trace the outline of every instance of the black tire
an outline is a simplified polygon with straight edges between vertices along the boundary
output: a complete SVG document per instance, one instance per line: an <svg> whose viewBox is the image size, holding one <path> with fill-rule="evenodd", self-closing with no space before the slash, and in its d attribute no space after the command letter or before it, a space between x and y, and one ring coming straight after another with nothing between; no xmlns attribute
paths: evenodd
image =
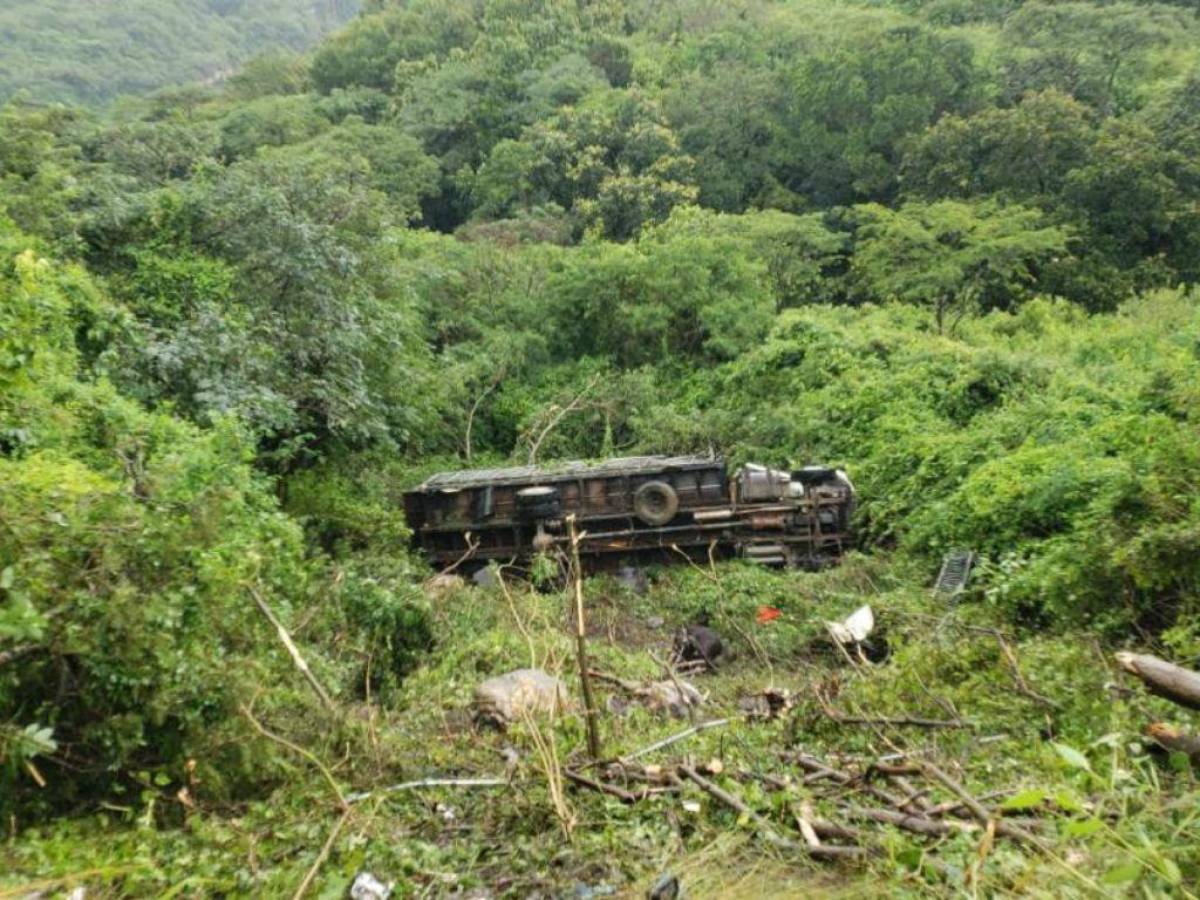
<svg viewBox="0 0 1200 900"><path fill-rule="evenodd" d="M561 513L561 500L557 488L550 486L534 486L517 491L515 499L518 512L521 518L530 521L542 519L551 519L558 518Z"/></svg>
<svg viewBox="0 0 1200 900"><path fill-rule="evenodd" d="M825 466L814 465L805 467L792 473L792 478L799 481L807 487L814 486L836 480L837 476L836 470Z"/></svg>
<svg viewBox="0 0 1200 900"><path fill-rule="evenodd" d="M650 481L639 486L633 495L633 507L635 515L646 524L654 527L666 525L677 515L679 507L679 498L672 486L663 481Z"/></svg>

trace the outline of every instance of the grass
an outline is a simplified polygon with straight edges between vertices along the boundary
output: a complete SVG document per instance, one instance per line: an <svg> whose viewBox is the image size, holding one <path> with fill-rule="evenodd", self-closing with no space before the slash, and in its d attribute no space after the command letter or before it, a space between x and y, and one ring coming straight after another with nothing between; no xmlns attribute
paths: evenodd
<svg viewBox="0 0 1200 900"><path fill-rule="evenodd" d="M1190 763L1147 753L1139 734L1150 720L1188 723L1178 710L1121 681L1106 649L1086 634L990 633L998 624L979 598L948 608L928 595L927 574L883 558L853 557L838 569L816 574L767 572L734 563L707 569L676 566L656 572L649 593L639 597L606 577L588 581L589 647L596 666L630 679L661 677L650 653L665 654L674 627L705 611L734 653L720 673L694 679L710 695L701 717L734 716L730 725L705 731L644 758L657 764L720 759L725 771L715 779L797 842L793 811L806 802L817 816L845 823L844 793L796 783L802 774L779 758L781 749L801 749L847 768L898 751L932 761L990 804L1013 803L1037 821L1046 852L1033 851L979 827L934 839L858 822L879 854L864 864L830 864L763 843L750 824L694 786L632 804L563 783L556 766L582 759L586 745L582 715L515 724L507 734L474 731L465 712L474 685L488 676L535 663L561 676L578 696L567 598L521 586L452 589L433 603L438 648L398 689L370 704L343 699L333 720L314 706L265 725L319 758L342 792L375 791L345 817L320 767L268 740L256 751L287 759L290 774L261 800L232 807L213 801L196 785L194 808L181 805L172 788L148 789L128 806L13 832L0 852L0 898L87 884L90 896L291 896L315 868L307 897L341 897L358 870L396 883L398 895L600 896L608 889L636 898L664 871L678 875L691 897L899 896L1187 896L1200 871L1200 797ZM872 603L892 653L883 665L851 667L825 638L823 620L841 618L864 601ZM687 727L636 708L624 715L601 714L605 755L626 754ZM738 718L738 698L768 686L791 690L797 706L780 720L753 722ZM829 706L848 716L962 719L970 728L938 729L834 722L817 699L818 690ZM482 777L508 774L510 786L382 792L386 785L428 777ZM789 790L775 791L733 777L740 771L793 777ZM765 604L782 610L779 619L760 625L756 611ZM935 785L931 803L951 796Z"/></svg>

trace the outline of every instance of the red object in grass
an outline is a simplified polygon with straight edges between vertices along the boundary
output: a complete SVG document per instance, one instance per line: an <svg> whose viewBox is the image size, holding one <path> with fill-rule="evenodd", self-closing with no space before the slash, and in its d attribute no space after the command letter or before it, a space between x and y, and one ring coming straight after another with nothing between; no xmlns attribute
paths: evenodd
<svg viewBox="0 0 1200 900"><path fill-rule="evenodd" d="M782 613L778 608L767 606L760 606L757 612L756 621L760 624L766 624L780 617Z"/></svg>

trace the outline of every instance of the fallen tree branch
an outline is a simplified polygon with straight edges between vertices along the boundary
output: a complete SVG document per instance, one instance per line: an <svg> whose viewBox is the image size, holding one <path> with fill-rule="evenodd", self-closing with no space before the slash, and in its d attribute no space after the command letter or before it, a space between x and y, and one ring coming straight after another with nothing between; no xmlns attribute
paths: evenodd
<svg viewBox="0 0 1200 900"><path fill-rule="evenodd" d="M257 588L251 584L250 590L255 602L262 613L275 628L279 637L292 659L296 667L300 671L328 711L333 713L335 709L333 702L313 673L294 642L291 636L261 595Z"/></svg>
<svg viewBox="0 0 1200 900"><path fill-rule="evenodd" d="M952 832L974 830L979 826L956 822L938 821L924 816L912 815L897 811L883 809L849 808L845 813L852 818L863 819L894 826L913 833L925 835L944 835Z"/></svg>
<svg viewBox="0 0 1200 900"><path fill-rule="evenodd" d="M1040 840L1027 831L1014 824L999 821L999 816L986 808L958 782L934 764L929 762L920 763L928 776L938 781L959 798L972 816L985 826L990 822L996 821L996 833L1010 837L1039 850L1046 849Z"/></svg>
<svg viewBox="0 0 1200 900"><path fill-rule="evenodd" d="M459 788L482 787L502 787L507 786L511 783L504 778L482 777L478 778L431 778L407 782L389 786L370 791L354 793L346 796L346 803L356 803L378 794L386 794L431 787L454 787Z"/></svg>
<svg viewBox="0 0 1200 900"><path fill-rule="evenodd" d="M764 840L785 849L803 851L813 858L822 859L863 858L871 852L866 848L855 846L843 846L820 844L816 846L802 845L780 835L769 821L749 807L745 802L724 790L697 772L693 767L681 764L678 768L679 773L693 782L708 794L753 822L758 828Z"/></svg>
<svg viewBox="0 0 1200 900"><path fill-rule="evenodd" d="M645 797L647 792L636 794L623 788L593 779L570 769L564 769L564 774L567 779L582 786L616 797L626 803L633 803Z"/></svg>
<svg viewBox="0 0 1200 900"><path fill-rule="evenodd" d="M336 840L351 815L351 809L347 807L341 816L332 828L313 865L309 870L293 896L293 900L301 900L309 888L327 859Z"/></svg>
<svg viewBox="0 0 1200 900"><path fill-rule="evenodd" d="M273 733L267 729L257 720L246 706L239 706L240 712L260 735L302 756L318 768L333 791L337 799L339 808L343 810L348 810L348 802L333 777L328 767L317 758L313 753L289 740Z"/></svg>
<svg viewBox="0 0 1200 900"><path fill-rule="evenodd" d="M1114 655L1122 669L1140 678L1152 693L1191 709L1200 709L1200 674L1148 654L1139 654L1123 651Z"/></svg>
<svg viewBox="0 0 1200 900"><path fill-rule="evenodd" d="M620 757L618 761L626 763L680 741L708 729L725 725L729 723L731 718L709 720L692 726L667 738L663 739L624 756Z"/></svg>
<svg viewBox="0 0 1200 900"><path fill-rule="evenodd" d="M472 540L472 535L470 531L464 532L464 539L468 547L461 556L448 566L443 569L436 575L426 580L425 584L427 585L439 576L445 576L453 574L461 565L472 557L478 549L481 543L480 539Z"/></svg>
<svg viewBox="0 0 1200 900"><path fill-rule="evenodd" d="M875 726L909 726L931 728L963 728L972 729L976 727L973 723L957 720L942 720L913 717L864 717L847 715L827 705L823 699L819 698L820 703L823 713L832 720L841 724L857 724Z"/></svg>

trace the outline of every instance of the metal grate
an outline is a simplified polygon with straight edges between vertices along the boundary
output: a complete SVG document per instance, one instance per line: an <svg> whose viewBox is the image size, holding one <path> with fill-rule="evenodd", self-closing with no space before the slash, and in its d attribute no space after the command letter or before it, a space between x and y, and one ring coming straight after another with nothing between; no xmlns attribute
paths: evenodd
<svg viewBox="0 0 1200 900"><path fill-rule="evenodd" d="M950 551L945 555L941 569L933 590L934 595L954 600L962 594L967 585L975 558L974 552L968 550L956 549Z"/></svg>

